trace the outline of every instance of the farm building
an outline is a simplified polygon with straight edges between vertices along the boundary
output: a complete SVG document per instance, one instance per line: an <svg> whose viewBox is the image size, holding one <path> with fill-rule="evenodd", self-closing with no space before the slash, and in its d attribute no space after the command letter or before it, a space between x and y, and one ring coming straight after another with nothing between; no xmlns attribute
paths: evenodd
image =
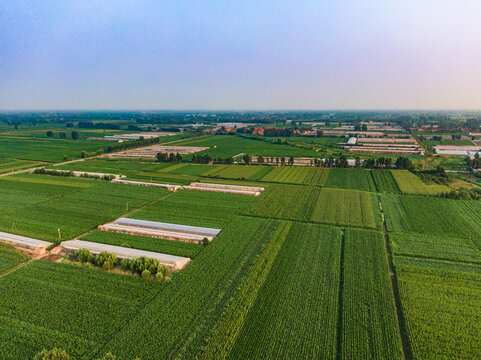
<svg viewBox="0 0 481 360"><path fill-rule="evenodd" d="M140 257L144 257L156 259L158 260L160 264L167 266L175 270L183 269L191 260L188 258L182 257L159 253L116 246L79 240L71 240L62 242L61 246L68 251L76 251L80 249L87 249L93 254L98 254L101 252L106 251L110 253L114 253L118 259L128 258L133 259Z"/></svg>
<svg viewBox="0 0 481 360"><path fill-rule="evenodd" d="M190 226L184 225L141 220L128 218L119 218L113 222L98 226L98 230L123 233L164 239L198 243L202 243L205 237L210 241L221 232L221 230L211 228Z"/></svg>
<svg viewBox="0 0 481 360"><path fill-rule="evenodd" d="M2 232L0 232L0 242L5 243L21 248L33 251L37 254L45 254L46 250L52 243L40 240L13 234Z"/></svg>
<svg viewBox="0 0 481 360"><path fill-rule="evenodd" d="M202 183L194 182L188 186L184 186L184 189L191 190L219 192L236 194L258 196L265 189L261 187L257 187L241 186L224 184Z"/></svg>

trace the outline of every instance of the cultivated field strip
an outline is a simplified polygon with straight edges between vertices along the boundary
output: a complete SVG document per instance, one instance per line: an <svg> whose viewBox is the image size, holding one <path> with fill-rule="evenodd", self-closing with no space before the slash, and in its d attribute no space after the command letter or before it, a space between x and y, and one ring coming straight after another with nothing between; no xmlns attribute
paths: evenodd
<svg viewBox="0 0 481 360"><path fill-rule="evenodd" d="M7 177L0 179L0 190L3 196L0 206L0 230L49 241L59 241L59 230L62 239L69 239L84 233L98 225L114 219L127 212L168 194L167 190L162 189L113 184L107 182L87 179L54 178L50 176L30 175L15 176L14 180Z"/></svg>
<svg viewBox="0 0 481 360"><path fill-rule="evenodd" d="M428 258L442 260L457 261L471 263L481 263L481 251L472 239L466 239L450 236L444 234L432 235L405 232L403 233L390 233L389 236L391 243L392 250L395 255L400 255L424 258Z"/></svg>
<svg viewBox="0 0 481 360"><path fill-rule="evenodd" d="M184 270L176 275L171 283L161 292L134 319L109 341L103 352L111 351L121 358L129 358L140 357L144 360L181 357L190 358L199 356L217 321L228 305L232 294L236 291L250 268L254 265L259 254L280 225L279 221L238 217L232 219L229 226L225 228L215 241L203 250L199 256Z"/></svg>
<svg viewBox="0 0 481 360"><path fill-rule="evenodd" d="M348 190L308 187L289 185L272 185L263 192L250 207L246 209L246 215L312 222L334 225L360 227L380 229L381 225L379 209L375 195L370 193Z"/></svg>
<svg viewBox="0 0 481 360"><path fill-rule="evenodd" d="M332 188L338 188L347 189L368 191L372 192L376 192L376 187L373 180L371 175L371 171L367 171L362 169L330 169L329 172L329 177L328 175L326 186Z"/></svg>
<svg viewBox="0 0 481 360"><path fill-rule="evenodd" d="M158 291L156 283L132 277L128 277L75 266L43 261L34 261L26 266L0 278L0 343L9 343L8 347L0 346L0 359L31 359L35 353L46 347L62 347L74 356L79 357L91 351L107 340L111 334L125 326L132 314ZM25 336L26 331L29 336Z"/></svg>
<svg viewBox="0 0 481 360"><path fill-rule="evenodd" d="M282 166L278 167L271 167L273 170L269 172L259 180L263 181L283 183L287 183L320 186L325 185L328 177L329 169L297 166Z"/></svg>
<svg viewBox="0 0 481 360"><path fill-rule="evenodd" d="M145 207L133 213L128 217L144 220L157 221L181 224L186 225L208 227L223 229L236 214L241 214L257 197L223 193L194 191L180 190L151 205Z"/></svg>
<svg viewBox="0 0 481 360"><path fill-rule="evenodd" d="M342 323L342 359L403 359L401 342L387 259L386 250L382 233L378 232L354 229L347 229L345 233L344 258L344 267Z"/></svg>
<svg viewBox="0 0 481 360"><path fill-rule="evenodd" d="M264 284L261 288L240 332L232 350L226 357L230 359L312 359L317 358L334 359L336 355L336 336L341 240L341 230L318 225L294 223L280 251Z"/></svg>
<svg viewBox="0 0 481 360"><path fill-rule="evenodd" d="M401 196L385 195L381 195L381 201L386 217L386 221L387 229L391 232L415 232L424 234L449 235L454 237L469 238L474 239L479 243L480 236L479 232L481 228L481 203L475 201L457 200L453 200L441 198L403 195Z"/></svg>
<svg viewBox="0 0 481 360"><path fill-rule="evenodd" d="M287 222L283 222L272 236L268 240L251 268L247 272L238 289L233 295L233 299L217 324L211 338L204 351L202 358L207 359L213 359L224 358L229 353L233 346L245 321L249 311L253 305L259 290L263 285L267 278L279 252L285 242L293 223Z"/></svg>
<svg viewBox="0 0 481 360"><path fill-rule="evenodd" d="M426 260L427 266L408 265L396 260L396 271L398 278L402 304L414 355L417 359L477 359L481 353L481 342L479 341L481 333L481 275L481 269L479 265L466 266L458 265L456 270L452 270L452 264L440 262L436 267L431 267L436 261Z"/></svg>
<svg viewBox="0 0 481 360"><path fill-rule="evenodd" d="M23 253L14 249L12 246L8 245L0 244L0 275L5 272L5 271L26 261L30 258Z"/></svg>
<svg viewBox="0 0 481 360"><path fill-rule="evenodd" d="M445 193L450 191L449 187L442 185L427 185L422 182L416 175L407 170L392 170L391 172L398 186L402 193L407 194L434 195L441 193Z"/></svg>

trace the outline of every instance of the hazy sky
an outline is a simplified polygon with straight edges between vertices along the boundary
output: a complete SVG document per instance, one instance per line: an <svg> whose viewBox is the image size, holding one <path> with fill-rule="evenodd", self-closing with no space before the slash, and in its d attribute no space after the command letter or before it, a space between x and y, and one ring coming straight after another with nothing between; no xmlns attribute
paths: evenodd
<svg viewBox="0 0 481 360"><path fill-rule="evenodd" d="M439 109L481 109L481 0L476 0L195 0L106 0L0 0L0 110L19 109Z"/></svg>

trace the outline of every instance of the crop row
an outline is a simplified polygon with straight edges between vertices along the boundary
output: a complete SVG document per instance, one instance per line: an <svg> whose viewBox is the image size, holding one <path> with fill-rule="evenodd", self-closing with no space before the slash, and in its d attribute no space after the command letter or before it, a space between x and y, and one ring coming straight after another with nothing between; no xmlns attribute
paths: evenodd
<svg viewBox="0 0 481 360"><path fill-rule="evenodd" d="M246 214L256 216L315 222L336 225L345 225L370 228L380 228L380 214L374 195L366 192L333 189L295 186L289 185L274 185L265 190L263 194L246 210Z"/></svg>
<svg viewBox="0 0 481 360"><path fill-rule="evenodd" d="M151 298L160 285L155 282L147 281L137 278L111 274L96 270L43 261L35 261L0 279L0 314L0 339L11 340L7 342L0 342L0 358L13 358L20 353L28 353L28 358L48 345L63 347L73 354L77 355L94 350L94 346L101 343L122 327L133 313L137 309ZM33 339L25 336L25 333L33 335Z"/></svg>
<svg viewBox="0 0 481 360"><path fill-rule="evenodd" d="M61 239L68 239L83 233L99 225L167 194L169 192L163 189L114 184L89 180L80 181L68 178L42 183L31 182L30 179L41 180L49 176L30 175L23 177L17 177L15 182L8 180L0 180L0 190L3 200L0 204L0 229L9 232L13 232L32 237L54 241L59 239L59 227Z"/></svg>
<svg viewBox="0 0 481 360"><path fill-rule="evenodd" d="M105 352L111 351L121 358L132 358L137 356L145 360L176 357L189 358L197 357L208 340L219 317L225 310L247 271L252 266L268 240L279 226L279 222L259 219L236 217L230 223L214 241L202 251L196 259L183 272L175 273L172 280L117 336L113 337L104 349Z"/></svg>
<svg viewBox="0 0 481 360"><path fill-rule="evenodd" d="M454 261L472 262L481 263L481 252L472 239L466 239L449 236L444 234L434 235L411 233L403 232L405 233L392 233L389 235L393 253L397 255L403 255Z"/></svg>
<svg viewBox="0 0 481 360"><path fill-rule="evenodd" d="M187 225L220 228L222 229L234 215L239 214L255 199L254 197L235 194L181 190L167 196L160 201L143 208L131 215L131 217L144 220L167 222Z"/></svg>
<svg viewBox="0 0 481 360"><path fill-rule="evenodd" d="M481 270L479 266L460 267L458 271L448 270L438 267L424 267L400 264L396 264L396 270L400 291L401 301L413 352L415 358L422 359L479 359L481 355L481 343L479 339L481 332L481 319L480 315L481 301Z"/></svg>
<svg viewBox="0 0 481 360"><path fill-rule="evenodd" d="M293 223L283 222L273 234L269 238L253 265L245 275L243 280L235 294L233 295L233 299L217 324L209 342L203 352L202 358L207 359L225 358L232 348L244 324L248 313L255 301L259 290L263 285L267 278L279 251L282 247Z"/></svg>
<svg viewBox="0 0 481 360"><path fill-rule="evenodd" d="M342 323L342 358L349 359L403 359L401 343L397 321L396 312L390 278L383 235L378 232L354 229L347 229L345 234L344 257L344 267Z"/></svg>
<svg viewBox="0 0 481 360"><path fill-rule="evenodd" d="M12 247L8 245L0 244L0 274L9 269L27 260L29 257L21 252L17 251Z"/></svg>
<svg viewBox="0 0 481 360"><path fill-rule="evenodd" d="M395 179L399 188L403 193L407 194L411 194L434 195L440 193L448 192L451 190L449 188L443 185L427 185L420 179L415 175L409 171L405 170L392 170L391 172Z"/></svg>
<svg viewBox="0 0 481 360"><path fill-rule="evenodd" d="M414 232L426 234L447 235L464 238L472 238L479 239L479 231L481 228L481 204L475 201L457 200L452 200L433 197L426 197L403 195L404 196L381 195L381 200L384 211L386 215L386 223L389 231L402 232Z"/></svg>
<svg viewBox="0 0 481 360"><path fill-rule="evenodd" d="M231 352L227 357L233 359L312 359L317 358L334 359L336 355L336 329L338 318L338 300L341 242L341 231L333 228L329 228L318 225L294 223L253 305Z"/></svg>

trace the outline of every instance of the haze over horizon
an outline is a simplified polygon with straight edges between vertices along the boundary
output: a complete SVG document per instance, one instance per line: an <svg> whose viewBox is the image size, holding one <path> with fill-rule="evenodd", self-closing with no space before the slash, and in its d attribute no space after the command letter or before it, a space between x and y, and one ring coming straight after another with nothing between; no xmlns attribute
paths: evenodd
<svg viewBox="0 0 481 360"><path fill-rule="evenodd" d="M302 109L307 110L340 109L408 109L479 109L481 96L481 24L478 19L481 9L481 2L473 0L373 1L348 0L338 3L311 0L257 1L160 1L130 0L109 1L7 0L0 3L0 110L34 110L61 109L84 110L108 109L115 110L163 109L230 110Z"/></svg>

